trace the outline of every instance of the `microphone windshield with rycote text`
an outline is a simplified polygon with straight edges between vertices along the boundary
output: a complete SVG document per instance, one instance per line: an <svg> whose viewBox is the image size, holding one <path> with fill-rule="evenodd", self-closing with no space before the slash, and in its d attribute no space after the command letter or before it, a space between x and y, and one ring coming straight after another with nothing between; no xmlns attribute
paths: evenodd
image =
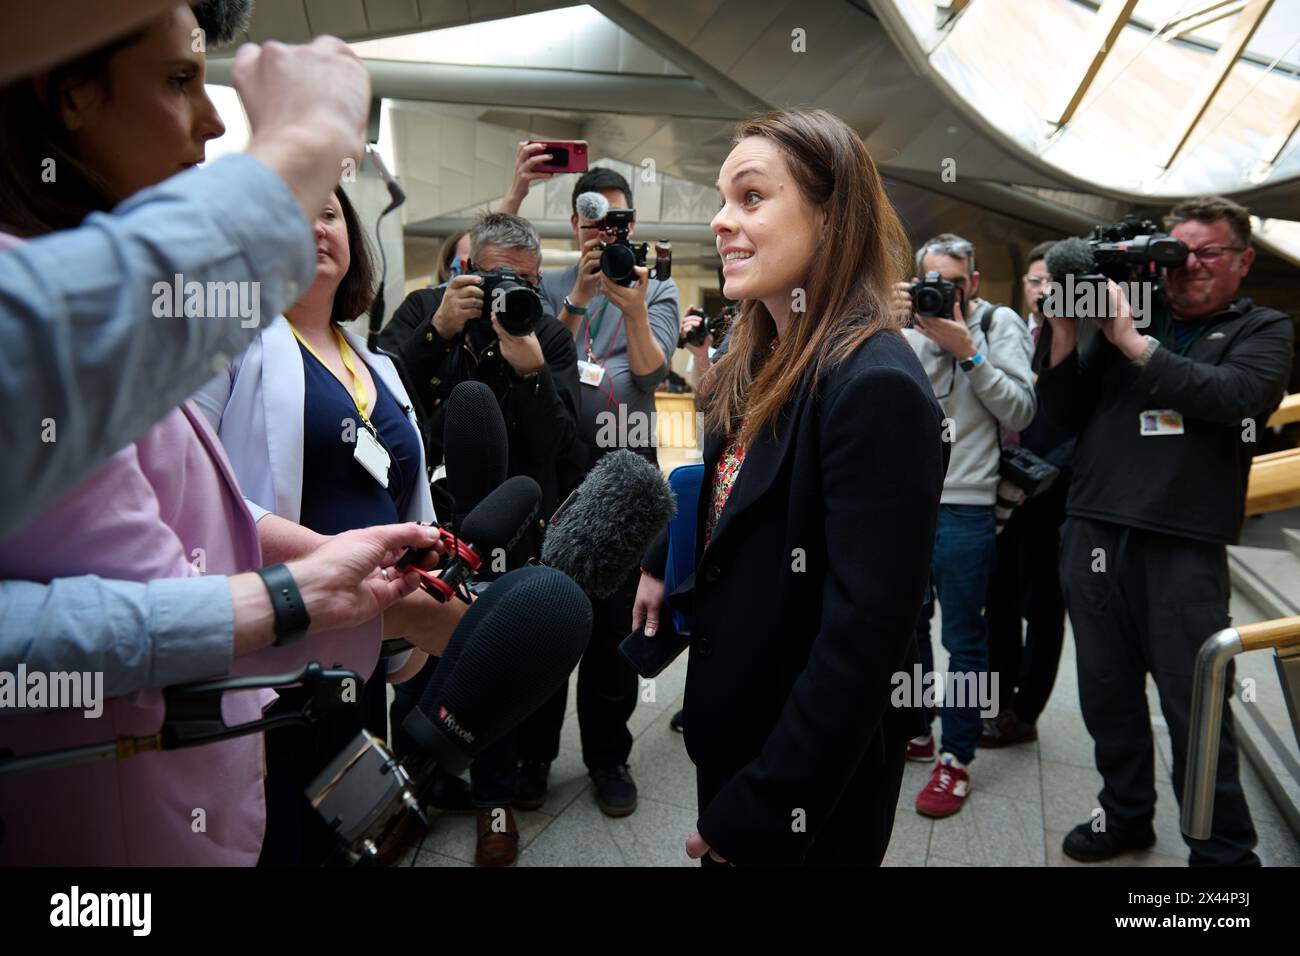
<svg viewBox="0 0 1300 956"><path fill-rule="evenodd" d="M576 584L563 573L549 568L528 565L504 575L475 601L458 625L418 705L407 716L402 726L419 746L434 756L441 767L454 775L463 771L484 749L522 722L559 688L577 664L588 643L592 622L592 605Z"/></svg>

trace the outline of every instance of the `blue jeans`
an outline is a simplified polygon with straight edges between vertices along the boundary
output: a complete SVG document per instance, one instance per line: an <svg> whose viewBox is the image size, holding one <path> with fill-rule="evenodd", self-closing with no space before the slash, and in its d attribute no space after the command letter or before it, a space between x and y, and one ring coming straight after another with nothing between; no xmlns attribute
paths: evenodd
<svg viewBox="0 0 1300 956"><path fill-rule="evenodd" d="M941 505L931 569L932 579L942 610L942 643L949 655L948 671L966 686L977 687L979 681L988 681L989 631L983 612L996 551L996 534L993 506ZM963 765L972 762L982 727L979 702L967 699L964 707L956 707L946 692L941 713L942 733L939 750L953 754ZM917 631L918 650L925 675L934 671L930 633L933 605L927 603L918 616ZM974 678L960 679L969 673Z"/></svg>

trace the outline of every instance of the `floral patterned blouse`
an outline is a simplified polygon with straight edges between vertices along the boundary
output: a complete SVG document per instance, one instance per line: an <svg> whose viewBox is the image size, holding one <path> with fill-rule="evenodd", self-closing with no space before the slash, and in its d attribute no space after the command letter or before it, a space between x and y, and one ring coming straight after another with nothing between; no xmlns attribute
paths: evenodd
<svg viewBox="0 0 1300 956"><path fill-rule="evenodd" d="M712 506L706 518L705 537L705 546L707 547L743 463L746 449L740 443L740 435L744 427L743 419L727 442L717 463L712 484Z"/></svg>

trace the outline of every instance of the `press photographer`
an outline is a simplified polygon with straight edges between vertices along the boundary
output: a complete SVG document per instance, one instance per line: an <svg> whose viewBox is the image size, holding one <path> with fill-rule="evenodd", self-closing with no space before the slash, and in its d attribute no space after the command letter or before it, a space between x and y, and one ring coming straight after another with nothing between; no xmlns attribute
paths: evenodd
<svg viewBox="0 0 1300 956"><path fill-rule="evenodd" d="M1113 280L1109 285L1111 315L1085 345L1076 349L1077 319L1051 316L1050 365L1038 383L1049 415L1078 436L1060 555L1060 573L1076 644L1080 701L1104 785L1099 797L1106 827L1082 823L1065 837L1063 851L1076 860L1093 863L1154 844L1154 753L1145 690L1147 672L1154 678L1172 740L1174 792L1181 803L1194 661L1207 636L1228 625L1229 581L1225 546L1238 542L1255 437L1282 396L1292 359L1293 331L1287 315L1235 296L1254 259L1248 210L1222 197L1203 197L1176 206L1164 220L1170 236L1187 246L1186 259L1164 275L1167 310L1156 308L1149 335L1136 329L1126 294ZM1188 841L1191 864L1256 865L1256 835L1240 784L1231 712L1224 706L1211 838ZM1063 267L1054 249L1047 262L1058 282Z"/></svg>
<svg viewBox="0 0 1300 956"><path fill-rule="evenodd" d="M577 462L584 456L575 450L578 381L575 348L569 331L548 313L538 293L541 247L536 231L525 219L501 212L484 215L470 231L470 268L441 287L415 291L404 301L381 336L381 342L401 356L426 412L425 435L429 462L447 461L449 487L456 496L452 457L444 446L447 400L456 386L469 380L486 384L496 397L505 426L506 476L527 475L543 489L539 513L548 517L580 479ZM512 730L480 756L471 769L471 801L479 816L476 862L482 866L512 866L518 853L518 832L512 813L518 790L519 739ZM515 569L540 554L545 519L531 523L528 531L495 571ZM437 662L430 662L418 676L398 690L393 716L395 727L428 683ZM437 805L457 807L458 781L442 775L434 798ZM522 754L531 765L549 762L546 754L534 760L526 742ZM394 734L399 756L408 748L400 732ZM504 810L504 827L493 828L494 812ZM453 511L464 514L465 503L457 500Z"/></svg>
<svg viewBox="0 0 1300 956"><path fill-rule="evenodd" d="M942 642L949 654L949 671L987 679L990 636L984 610L996 539L994 507L999 482L1000 432L1019 430L1032 422L1036 403L1029 366L1030 340L1024 323L1013 310L978 298L980 274L975 267L975 251L971 242L946 232L929 240L916 252L915 267L924 278L895 286L895 311L911 317L904 333L924 367L945 415L945 439L953 445L944 483L932 564L932 581L942 607ZM909 743L908 758L924 762L939 756L930 779L916 799L918 813L941 818L960 811L970 790L969 768L982 730L979 705L967 700L959 707L945 698L942 713L942 740L937 749L932 735ZM934 603L927 603L918 616L917 634L922 666L928 674L934 670L929 628Z"/></svg>
<svg viewBox="0 0 1300 956"><path fill-rule="evenodd" d="M506 422L509 450L508 475L527 474L543 488L541 512L549 515L577 481L576 473L560 474L575 439L578 398L576 355L571 334L549 313L539 293L541 246L536 230L524 219L505 213L492 213L481 217L470 231L470 269L441 287L417 290L401 304L379 338L384 347L400 356L426 415L423 427L429 465L443 462L444 406L453 388L462 381L484 381L496 395ZM527 546L530 555L541 542L537 539Z"/></svg>

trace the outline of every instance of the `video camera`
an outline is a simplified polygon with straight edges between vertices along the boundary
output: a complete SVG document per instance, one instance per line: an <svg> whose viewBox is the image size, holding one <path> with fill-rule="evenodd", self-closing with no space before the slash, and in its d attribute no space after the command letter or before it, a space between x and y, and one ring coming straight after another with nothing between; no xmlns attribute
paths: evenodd
<svg viewBox="0 0 1300 956"><path fill-rule="evenodd" d="M1149 302L1157 309L1163 308L1163 280L1161 269L1183 266L1190 251L1185 244L1163 232L1151 221L1130 216L1116 223L1095 226L1087 238L1069 238L1054 244L1045 257L1045 265L1053 280L1052 286L1038 297L1035 305L1041 314L1057 313L1076 318L1082 317L1077 310L1068 307L1077 299L1090 297L1096 304L1094 318L1108 318L1106 286L1109 280L1127 287L1131 306L1136 295L1149 296ZM1053 293L1060 291L1064 285L1063 302L1053 305Z"/></svg>
<svg viewBox="0 0 1300 956"><path fill-rule="evenodd" d="M635 268L645 266L648 252L648 243L632 243L629 238L631 228L635 220L635 209L608 209L603 220L603 231L615 237L603 246L600 263L602 272L617 284L630 287L637 283ZM657 241L655 245L656 256L655 267L650 277L662 281L671 278L671 242Z"/></svg>
<svg viewBox="0 0 1300 956"><path fill-rule="evenodd" d="M723 306L716 316L710 317L701 309L694 307L689 308L686 314L700 316L703 320L695 329L680 336L678 343L679 349L688 345L702 346L708 337L712 336L713 346L719 346L726 335L732 322L738 313L738 307L734 305Z"/></svg>
<svg viewBox="0 0 1300 956"><path fill-rule="evenodd" d="M1131 216L1116 223L1096 226L1087 241L1092 253L1097 272L1115 282L1144 278L1154 278L1161 267L1165 268L1183 266L1190 251L1185 244L1161 231L1156 223Z"/></svg>

